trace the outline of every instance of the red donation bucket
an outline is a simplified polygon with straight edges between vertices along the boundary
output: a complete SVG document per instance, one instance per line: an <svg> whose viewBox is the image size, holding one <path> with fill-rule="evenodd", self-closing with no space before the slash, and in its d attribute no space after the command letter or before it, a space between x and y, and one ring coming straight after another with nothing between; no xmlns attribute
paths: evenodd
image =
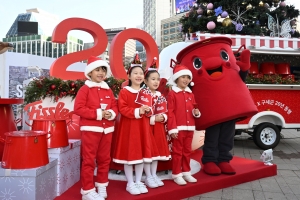
<svg viewBox="0 0 300 200"><path fill-rule="evenodd" d="M68 140L68 134L67 129L66 120L33 120L32 129L32 130L43 131L47 131L45 132L49 133L49 138L47 141L48 148L55 148L64 147L69 145Z"/></svg>
<svg viewBox="0 0 300 200"><path fill-rule="evenodd" d="M275 71L275 64L272 62L263 62L262 64L261 62L260 68L260 72L264 74L273 74L277 73Z"/></svg>
<svg viewBox="0 0 300 200"><path fill-rule="evenodd" d="M34 168L38 167L43 166L49 163L48 153L47 146L47 132L43 131L14 131L5 133L6 138L3 142L5 143L1 165L2 168L13 169L25 169Z"/></svg>

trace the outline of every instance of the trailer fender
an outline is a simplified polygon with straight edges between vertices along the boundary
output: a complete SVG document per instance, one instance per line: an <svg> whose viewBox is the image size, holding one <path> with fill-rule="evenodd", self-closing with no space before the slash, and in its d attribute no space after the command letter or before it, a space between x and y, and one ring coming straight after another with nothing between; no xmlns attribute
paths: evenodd
<svg viewBox="0 0 300 200"><path fill-rule="evenodd" d="M273 124L277 126L285 127L285 120L282 115L276 112L272 111L262 111L253 116L250 120L248 124L249 128L253 128L253 127L262 123L268 122Z"/></svg>

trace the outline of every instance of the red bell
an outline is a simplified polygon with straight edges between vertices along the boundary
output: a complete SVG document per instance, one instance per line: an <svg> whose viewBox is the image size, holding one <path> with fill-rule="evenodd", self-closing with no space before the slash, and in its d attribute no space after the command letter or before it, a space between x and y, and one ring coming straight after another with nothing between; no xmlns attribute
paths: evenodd
<svg viewBox="0 0 300 200"><path fill-rule="evenodd" d="M263 62L265 63L261 63L260 66L260 72L264 74L276 74L275 69L275 64L272 62Z"/></svg>

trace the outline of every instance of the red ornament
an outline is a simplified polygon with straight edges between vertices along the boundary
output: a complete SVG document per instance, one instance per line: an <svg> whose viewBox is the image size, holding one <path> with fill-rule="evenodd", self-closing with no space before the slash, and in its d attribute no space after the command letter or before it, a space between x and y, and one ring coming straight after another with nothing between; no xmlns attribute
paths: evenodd
<svg viewBox="0 0 300 200"><path fill-rule="evenodd" d="M52 90L55 90L56 86L56 84L55 86L54 84L50 86L51 91Z"/></svg>
<svg viewBox="0 0 300 200"><path fill-rule="evenodd" d="M71 88L73 88L77 85L73 82L71 82L70 85Z"/></svg>

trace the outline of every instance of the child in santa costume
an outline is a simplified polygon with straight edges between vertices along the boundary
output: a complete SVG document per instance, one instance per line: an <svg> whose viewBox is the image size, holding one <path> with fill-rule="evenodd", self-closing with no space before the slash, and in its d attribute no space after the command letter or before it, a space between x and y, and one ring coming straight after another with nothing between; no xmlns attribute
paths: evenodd
<svg viewBox="0 0 300 200"><path fill-rule="evenodd" d="M179 185L185 185L189 182L194 183L198 181L191 175L190 168L190 162L191 148L192 140L195 128L195 122L194 118L200 118L200 113L198 109L194 108L195 102L194 96L192 92L188 86L192 79L192 74L189 69L182 65L176 65L173 69L173 80L176 84L176 86L172 86L172 90L169 92L167 100L168 100L168 119L167 126L168 132L172 138L172 153L171 151L172 159L172 177L175 183Z"/></svg>
<svg viewBox="0 0 300 200"><path fill-rule="evenodd" d="M159 159L159 155L157 147L155 145L153 136L150 127L150 119L145 114L150 111L150 107L136 103L136 99L143 83L144 79L144 72L143 70L137 54L136 54L135 58L127 72L129 79L129 85L125 87L119 92L118 105L121 116L117 132L115 149L113 157L113 162L124 164L124 171L128 182L126 189L131 195L136 195L148 192L147 188L141 181L143 170L144 162L151 162L154 160ZM133 167L134 167L136 179L134 183L133 176Z"/></svg>
<svg viewBox="0 0 300 200"><path fill-rule="evenodd" d="M156 56L153 62L149 68L145 72L145 79L144 81L146 85L150 90L152 94L153 100L153 104L150 119L151 128L155 143L158 148L160 157L159 160L164 161L169 160L171 157L166 137L166 133L165 124L167 120L167 115L163 112L167 112L167 103L165 99L157 89L160 83L160 76L157 70L156 63ZM149 163L144 163L144 169L146 176L145 184L150 188L154 188L165 185L159 178L156 174L157 170L158 161L156 160Z"/></svg>
<svg viewBox="0 0 300 200"><path fill-rule="evenodd" d="M82 187L81 192L82 196L82 200L102 200L107 197L106 187L108 186L108 172L111 159L110 154L111 147L112 133L114 130L114 120L118 112L117 102L112 91L104 80L108 76L110 75L110 67L108 63L96 57L91 56L88 61L85 71L85 75L88 79L78 92L75 100L74 111L80 118L80 124L82 148L82 158L83 158L81 170L81 177ZM94 179L95 159L97 164L97 171L96 182L94 185ZM96 193L95 185L97 187L98 193Z"/></svg>

